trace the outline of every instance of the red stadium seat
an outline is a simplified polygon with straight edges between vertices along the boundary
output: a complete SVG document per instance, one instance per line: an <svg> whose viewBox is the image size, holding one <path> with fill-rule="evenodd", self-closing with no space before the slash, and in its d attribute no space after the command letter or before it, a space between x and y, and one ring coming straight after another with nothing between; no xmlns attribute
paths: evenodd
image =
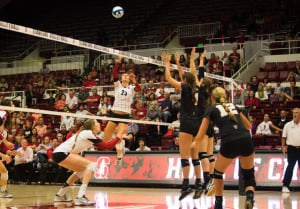
<svg viewBox="0 0 300 209"><path fill-rule="evenodd" d="M273 71L275 69L276 65L275 63L265 63L264 71L269 72L269 71Z"/></svg>
<svg viewBox="0 0 300 209"><path fill-rule="evenodd" d="M255 148L258 150L271 150L272 148L272 146L259 146Z"/></svg>
<svg viewBox="0 0 300 209"><path fill-rule="evenodd" d="M296 62L291 62L293 61L287 63L287 70L291 70L291 69L295 68L296 64Z"/></svg>
<svg viewBox="0 0 300 209"><path fill-rule="evenodd" d="M252 138L256 147L259 146L265 145L265 143L264 139L265 139L263 135L256 135L256 134L252 136Z"/></svg>
<svg viewBox="0 0 300 209"><path fill-rule="evenodd" d="M279 135L266 135L265 138L265 143L266 145L274 147L281 144L281 140Z"/></svg>
<svg viewBox="0 0 300 209"><path fill-rule="evenodd" d="M277 80L277 79L279 76L279 72L277 71L273 72L268 72L268 77L269 81L273 81Z"/></svg>
<svg viewBox="0 0 300 209"><path fill-rule="evenodd" d="M289 71L280 71L280 76L279 77L281 81L286 81L289 74Z"/></svg>
<svg viewBox="0 0 300 209"><path fill-rule="evenodd" d="M287 69L287 63L285 62L278 62L276 65L276 66L275 70L278 71L283 71Z"/></svg>
<svg viewBox="0 0 300 209"><path fill-rule="evenodd" d="M162 146L152 146L150 147L152 151L161 151L162 150Z"/></svg>
<svg viewBox="0 0 300 209"><path fill-rule="evenodd" d="M257 75L257 80L258 78L259 82L262 82L265 76L266 77L268 74L268 72L258 72Z"/></svg>

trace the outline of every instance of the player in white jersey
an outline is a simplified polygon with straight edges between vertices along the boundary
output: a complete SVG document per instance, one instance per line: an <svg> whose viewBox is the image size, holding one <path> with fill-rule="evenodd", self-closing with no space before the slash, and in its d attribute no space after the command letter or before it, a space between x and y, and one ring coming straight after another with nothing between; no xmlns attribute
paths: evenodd
<svg viewBox="0 0 300 209"><path fill-rule="evenodd" d="M75 182L80 178L82 178L82 184L78 193L75 203L75 205L82 205L86 206L95 204L95 202L89 201L85 196L86 189L88 184L90 180L97 168L97 163L86 159L79 155L80 153L94 145L95 146L103 150L112 150L115 146L120 140L119 136L108 142L104 142L97 136L101 131L100 124L96 120L92 119L88 119L84 124L80 131L69 139L61 144L54 150L53 155L53 159L57 164L74 172L68 179L56 195L54 199L55 202L69 202L73 200L66 197L66 193L71 185Z"/></svg>
<svg viewBox="0 0 300 209"><path fill-rule="evenodd" d="M120 56L116 64L113 69L112 76L113 74L115 93L115 100L112 108L111 109L111 117L124 119L128 119L131 112L131 106L135 92L140 92L141 88L138 83L135 79L135 75L132 73L129 74L125 73L121 75L121 80L119 80L118 70L122 61L122 56ZM126 135L128 124L123 122L109 121L105 129L103 139L105 141L109 141L118 126L118 130L116 135L121 139L125 133ZM122 159L124 152L125 141L121 141L121 142L117 144L116 148L117 152L117 157L116 166L121 166ZM135 84L133 85L129 83Z"/></svg>
<svg viewBox="0 0 300 209"><path fill-rule="evenodd" d="M8 115L6 111L2 110L0 110L0 156L2 160L0 162L0 186L1 184L0 198L10 198L14 197L9 192L8 194L7 189L8 172L3 162L4 161L6 161L6 163L10 163L12 159L7 154L15 155L16 154L15 151L11 151L14 147L15 146L11 143L7 141L7 133L4 126Z"/></svg>

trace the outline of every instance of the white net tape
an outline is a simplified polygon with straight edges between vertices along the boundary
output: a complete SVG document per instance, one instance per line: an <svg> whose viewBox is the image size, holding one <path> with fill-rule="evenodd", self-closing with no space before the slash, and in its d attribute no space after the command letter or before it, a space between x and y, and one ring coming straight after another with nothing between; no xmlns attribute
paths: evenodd
<svg viewBox="0 0 300 209"><path fill-rule="evenodd" d="M159 66L165 66L164 62L147 57L142 56L128 52L123 51L98 45L63 36L47 32L42 31L27 27L6 22L0 20L0 28L7 30L25 34L45 39L59 42L75 46L92 50L101 52L118 56L122 56L134 60L152 64ZM205 73L205 76L211 78L229 82L236 86L236 87L241 88L241 86L236 83L232 78L216 75L208 73ZM178 69L177 65L171 64L172 69ZM190 68L183 67L183 71L190 71Z"/></svg>
<svg viewBox="0 0 300 209"><path fill-rule="evenodd" d="M123 119L110 117L102 116L96 116L80 114L71 113L63 112L52 111L36 109L28 108L22 108L16 107L4 106L0 105L0 109L3 110L9 111L24 112L24 113L27 112L38 114L52 115L61 116L68 116L76 118L78 117L82 118L91 119L102 120L109 121L107 120L114 121L129 123L143 124L152 125L169 126L172 124L170 123L158 122L148 121L129 119Z"/></svg>

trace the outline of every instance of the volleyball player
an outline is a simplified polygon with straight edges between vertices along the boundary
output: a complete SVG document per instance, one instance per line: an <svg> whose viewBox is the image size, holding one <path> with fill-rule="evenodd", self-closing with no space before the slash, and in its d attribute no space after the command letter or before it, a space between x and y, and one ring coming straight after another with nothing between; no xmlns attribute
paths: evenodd
<svg viewBox="0 0 300 209"><path fill-rule="evenodd" d="M254 173L254 145L250 135L251 125L250 123L240 110L232 103L225 103L226 96L226 92L223 88L217 87L212 92L211 100L213 105L206 110L201 126L195 141L192 146L194 149L199 147L211 121L219 127L221 135L221 147L217 157L214 173L215 194L216 196L214 209L222 209L223 195L223 189L224 185L223 178L223 174L234 159L239 156L240 161L245 184L246 197L245 208L249 209L253 208L254 200L254 190L256 183Z"/></svg>
<svg viewBox="0 0 300 209"><path fill-rule="evenodd" d="M120 65L122 61L122 56L119 56L119 58L113 69L112 75L114 80L115 100L112 108L111 109L111 117L125 119L129 119L131 111L131 106L132 102L135 92L140 92L141 88L138 83L135 79L135 75L132 73L129 74L125 73L121 75L121 81L119 81L119 77L118 72ZM109 141L118 126L117 135L120 139L127 131L128 124L123 122L109 121L104 131L103 141ZM122 158L124 154L125 150L125 141L122 141L116 145L117 155L117 160L115 166L120 167L122 162ZM130 83L131 82L135 85L131 85Z"/></svg>
<svg viewBox="0 0 300 209"><path fill-rule="evenodd" d="M0 155L1 159L0 164L0 186L1 184L0 198L11 198L13 197L12 194L8 193L7 189L8 173L8 172L3 162L4 160L6 163L10 163L12 159L6 154L17 154L12 152L14 152L15 151L10 151L14 148L14 144L11 143L7 141L7 137L8 135L5 129L5 122L7 118L8 114L3 110L1 110L0 113Z"/></svg>
<svg viewBox="0 0 300 209"><path fill-rule="evenodd" d="M75 205L81 205L86 206L96 204L93 202L88 200L85 196L86 189L88 184L90 180L97 168L97 163L88 160L79 155L80 153L94 145L95 146L103 150L112 150L119 141L120 143L120 138L118 137L106 143L96 136L101 132L100 124L96 120L92 119L87 119L89 120L85 121L83 126L79 132L58 146L54 151L52 156L54 161L59 165L65 168L75 171L68 179L56 195L54 199L55 202L68 202L73 200L67 198L65 195L71 185L80 178L82 178L82 184L80 188L76 198Z"/></svg>
<svg viewBox="0 0 300 209"><path fill-rule="evenodd" d="M182 76L182 82L179 82L172 78L170 72L170 58L169 53L163 52L162 56L165 62L165 77L169 84L175 88L181 90L181 100L180 121L179 144L179 148L181 159L181 163L183 174L183 181L181 193L179 200L181 200L194 191L192 189L189 185L189 175L190 169L189 158L191 157L195 172L196 177L195 186L195 193L194 198L199 198L201 194L202 188L200 177L200 162L198 158L198 150L192 150L191 145L193 140L196 135L199 128L199 124L196 115L196 106L197 102L196 91L196 85L195 78L191 72L185 72Z"/></svg>
<svg viewBox="0 0 300 209"><path fill-rule="evenodd" d="M200 158L203 173L204 181L203 187L205 188L205 193L209 196L213 195L214 191L214 187L212 179L213 179L214 163L215 160L213 154L213 143L214 137L213 139L214 131L211 122L206 133L206 134L202 140L201 144L199 147L199 160ZM210 79L204 77L204 59L206 52L205 50L200 56L199 69L198 76L195 74L198 92L198 104L197 108L200 125L205 111L210 105L209 99L210 91L212 87L212 83ZM191 53L190 62L191 68L195 69L196 68L194 60L195 48L193 48ZM191 72L196 72L196 70L192 70Z"/></svg>

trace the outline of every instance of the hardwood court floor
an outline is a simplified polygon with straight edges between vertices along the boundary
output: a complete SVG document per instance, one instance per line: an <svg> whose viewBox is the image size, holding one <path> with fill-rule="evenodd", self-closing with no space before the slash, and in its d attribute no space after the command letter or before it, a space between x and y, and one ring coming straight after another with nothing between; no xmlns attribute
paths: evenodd
<svg viewBox="0 0 300 209"><path fill-rule="evenodd" d="M10 185L8 189L14 195L13 199L0 198L0 203L1 209L5 208L12 209L52 209L75 208L88 208L111 209L180 209L207 209L212 207L213 203L213 198L204 196L197 200L193 200L191 195L189 196L180 203L178 200L180 189L163 189L143 188L93 187L89 187L87 193L88 198L97 202L96 206L90 207L83 207L73 206L73 204L53 204L53 197L60 187L61 186L56 186L46 185L42 186L38 185ZM280 191L258 191L256 194L256 198L255 209L300 209L300 192L293 192L288 196L283 197ZM225 206L224 209L236 209L243 208L245 197L239 197L238 191L232 190L226 190L224 194L225 197L224 202ZM76 194L79 188L78 186L74 186L68 193L69 196L76 197Z"/></svg>

